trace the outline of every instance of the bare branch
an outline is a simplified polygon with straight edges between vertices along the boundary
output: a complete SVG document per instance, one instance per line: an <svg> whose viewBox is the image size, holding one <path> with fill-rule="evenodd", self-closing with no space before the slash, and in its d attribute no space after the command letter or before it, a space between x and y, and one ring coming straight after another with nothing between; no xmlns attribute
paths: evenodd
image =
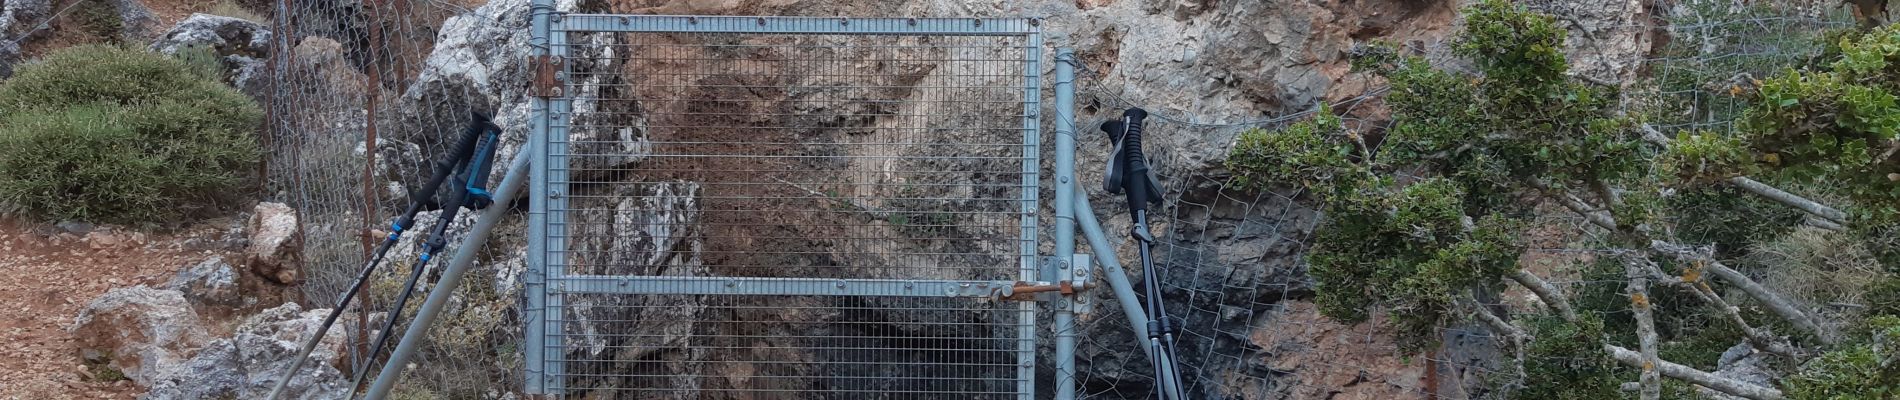
<svg viewBox="0 0 1900 400"><path fill-rule="evenodd" d="M1719 376L1687 366L1666 361L1658 361L1654 365L1657 372L1661 375L1681 380L1727 394L1754 400L1786 400L1779 390ZM1605 344L1604 349L1615 360L1624 364L1640 368L1645 359L1641 353L1618 346Z"/></svg>
<svg viewBox="0 0 1900 400"><path fill-rule="evenodd" d="M1773 200L1816 216L1838 225L1845 224L1847 219L1847 214L1837 209L1746 177L1728 178L1727 182L1745 191ZM1645 140L1657 145L1668 146L1672 140L1650 125L1641 125Z"/></svg>
<svg viewBox="0 0 1900 400"><path fill-rule="evenodd" d="M1771 290L1743 274L1723 264L1706 251L1659 240L1651 240L1650 249L1659 254L1669 256L1680 261L1693 264L1733 285L1778 315L1792 323L1798 328L1811 334L1826 344L1835 344L1837 340L1817 324L1814 319L1794 303L1783 298Z"/></svg>
<svg viewBox="0 0 1900 400"><path fill-rule="evenodd" d="M1661 390L1661 381L1655 366L1661 363L1657 353L1658 341L1648 289L1648 274L1643 265L1649 262L1647 258L1627 251L1623 255L1628 283L1627 287L1636 324L1642 363L1639 367L1640 400L1656 400L1660 398Z"/></svg>
<svg viewBox="0 0 1900 400"><path fill-rule="evenodd" d="M1546 196L1558 202L1566 208L1583 217L1591 223L1612 231L1617 231L1616 222L1612 216L1596 207L1591 206L1575 196L1563 191L1556 190L1546 183L1539 181L1529 181L1529 185L1544 192Z"/></svg>
<svg viewBox="0 0 1900 400"><path fill-rule="evenodd" d="M1794 194L1779 189L1746 177L1734 177L1727 179L1728 183L1744 190L1798 209L1837 224L1844 224L1848 218L1844 212Z"/></svg>
<svg viewBox="0 0 1900 400"><path fill-rule="evenodd" d="M1651 364L1659 375L1681 380L1715 390L1727 394L1754 400L1785 400L1780 391L1773 388L1765 387L1722 377L1687 366L1658 359ZM1546 282L1532 274L1521 270L1512 278L1531 291L1554 309L1558 309L1566 320L1574 322L1578 319L1567 299ZM1641 353L1607 343L1602 347L1611 358L1626 365L1642 368L1645 359Z"/></svg>
<svg viewBox="0 0 1900 400"><path fill-rule="evenodd" d="M1512 280L1531 291L1543 302L1567 321L1576 321L1578 317L1565 295L1559 290L1531 272L1519 268L1509 276Z"/></svg>
<svg viewBox="0 0 1900 400"><path fill-rule="evenodd" d="M1516 356L1514 366L1518 377L1526 377L1527 373L1524 364L1526 357L1526 344L1531 338L1522 330L1499 317L1467 293L1462 300L1470 308L1480 321L1484 322L1492 331L1504 337L1509 341Z"/></svg>
<svg viewBox="0 0 1900 400"><path fill-rule="evenodd" d="M1730 304L1710 287L1702 276L1702 267L1693 263L1686 267L1682 276L1672 276L1664 272L1654 262L1644 262L1643 265L1659 283L1676 287L1688 291L1706 304L1719 309L1730 322L1735 324L1741 329L1752 345L1760 349L1796 360L1805 360L1805 354L1794 347L1784 338L1765 327L1754 327L1741 316L1739 308Z"/></svg>

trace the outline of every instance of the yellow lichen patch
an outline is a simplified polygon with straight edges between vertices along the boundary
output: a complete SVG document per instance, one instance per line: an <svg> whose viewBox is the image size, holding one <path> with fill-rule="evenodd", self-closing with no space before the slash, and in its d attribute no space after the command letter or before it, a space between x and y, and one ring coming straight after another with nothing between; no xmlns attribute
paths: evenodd
<svg viewBox="0 0 1900 400"><path fill-rule="evenodd" d="M1631 299L1633 306L1638 307L1646 308L1649 306L1649 302L1644 294L1638 293L1631 294Z"/></svg>

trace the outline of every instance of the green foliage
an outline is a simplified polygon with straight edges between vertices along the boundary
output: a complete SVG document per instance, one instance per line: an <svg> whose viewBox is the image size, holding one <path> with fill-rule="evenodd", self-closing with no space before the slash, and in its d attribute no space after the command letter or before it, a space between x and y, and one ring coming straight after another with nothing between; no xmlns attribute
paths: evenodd
<svg viewBox="0 0 1900 400"><path fill-rule="evenodd" d="M1744 142L1736 137L1708 132L1693 133L1681 132L1658 157L1658 164L1675 175L1675 179L1692 184L1705 184L1752 173L1756 158Z"/></svg>
<svg viewBox="0 0 1900 400"><path fill-rule="evenodd" d="M1779 237L1793 230L1807 216L1802 212L1727 185L1694 185L1683 188L1666 200L1665 211L1674 217L1677 237L1687 242L1713 244L1719 256L1733 257L1762 241Z"/></svg>
<svg viewBox="0 0 1900 400"><path fill-rule="evenodd" d="M0 200L36 217L120 223L156 223L193 215L235 195L246 183L244 172L258 157L254 135L262 113L250 99L214 80L204 78L179 61L154 53L117 47L92 45L61 50L23 68L0 88Z"/></svg>
<svg viewBox="0 0 1900 400"><path fill-rule="evenodd" d="M1801 371L1785 381L1787 397L1796 400L1864 400L1889 399L1900 396L1900 317L1884 316L1867 320L1871 337L1862 343L1826 353L1802 366Z"/></svg>
<svg viewBox="0 0 1900 400"><path fill-rule="evenodd" d="M1436 326L1446 321L1455 298L1473 289L1498 286L1502 276L1512 270L1523 246L1515 233L1522 229L1517 221L1495 216L1479 219L1469 231L1465 226L1463 192L1455 182L1431 178L1394 191L1383 183L1363 186L1353 195L1328 204L1327 219L1317 233L1316 244L1308 256L1310 272L1317 284L1319 305L1326 316L1345 321L1362 321L1368 317L1367 311L1375 306L1388 310L1393 324L1399 326L1400 345L1410 351L1431 343Z"/></svg>
<svg viewBox="0 0 1900 400"><path fill-rule="evenodd" d="M1862 299L1868 307L1866 311L1868 315L1883 316L1895 316L1900 317L1900 277L1890 274L1867 287Z"/></svg>
<svg viewBox="0 0 1900 400"><path fill-rule="evenodd" d="M1619 388L1625 378L1619 377L1619 371L1614 361L1601 351L1605 329L1601 321L1592 316L1584 316L1575 324L1553 316L1529 318L1529 332L1534 338L1526 347L1524 365L1527 378L1523 388L1512 393L1514 399L1558 400L1613 399L1624 397Z"/></svg>
<svg viewBox="0 0 1900 400"><path fill-rule="evenodd" d="M222 80L225 69L222 58L213 47L200 45L190 45L177 51L172 57L186 65L190 71L203 79L212 80Z"/></svg>
<svg viewBox="0 0 1900 400"><path fill-rule="evenodd" d="M1442 175L1459 181L1493 206L1504 210L1521 203L1509 197L1525 179L1546 179L1557 182L1625 179L1648 168L1641 153L1644 144L1631 131L1629 122L1614 116L1615 93L1569 81L1562 51L1565 32L1553 24L1550 17L1533 13L1506 1L1488 0L1467 10L1467 29L1458 36L1458 54L1469 57L1482 74L1475 77L1437 69L1418 58L1401 62L1387 76L1392 88L1388 100L1397 123L1386 138L1383 163L1429 165Z"/></svg>
<svg viewBox="0 0 1900 400"><path fill-rule="evenodd" d="M1275 184L1284 184L1309 190L1322 194L1332 194L1339 190L1349 189L1359 174L1355 165L1350 161L1354 148L1340 118L1323 105L1313 119L1300 122L1281 130L1267 130L1255 129L1243 133L1225 163L1229 170L1235 172L1235 183L1243 187L1262 188Z"/></svg>
<svg viewBox="0 0 1900 400"><path fill-rule="evenodd" d="M1834 183L1863 208L1859 211L1876 221L1891 221L1900 215L1900 109L1895 93L1900 90L1900 24L1857 35L1842 36L1839 43L1840 58L1822 69L1794 70L1763 80L1756 105L1745 112L1746 134L1743 138L1754 151L1764 153L1765 163L1800 181Z"/></svg>
<svg viewBox="0 0 1900 400"><path fill-rule="evenodd" d="M115 6L106 0L78 0L81 2L73 12L73 18L85 32L110 41L120 41L124 22Z"/></svg>

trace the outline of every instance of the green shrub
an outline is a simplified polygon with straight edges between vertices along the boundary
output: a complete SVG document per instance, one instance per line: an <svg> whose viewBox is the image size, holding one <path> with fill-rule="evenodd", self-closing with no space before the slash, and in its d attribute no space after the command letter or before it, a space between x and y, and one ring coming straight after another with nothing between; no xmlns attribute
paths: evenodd
<svg viewBox="0 0 1900 400"><path fill-rule="evenodd" d="M16 76L0 87L0 200L32 217L118 223L152 223L199 215L242 191L251 176L245 174L259 156L254 136L263 113L249 98L177 60L154 53L111 46L91 45L60 50L22 68Z"/></svg>
<svg viewBox="0 0 1900 400"><path fill-rule="evenodd" d="M1900 358L1900 330L1900 317L1884 316L1870 319L1867 324L1870 337L1860 344L1825 353L1801 367L1801 371L1787 380L1787 394L1790 399L1801 400L1861 400L1890 399L1900 396Z"/></svg>

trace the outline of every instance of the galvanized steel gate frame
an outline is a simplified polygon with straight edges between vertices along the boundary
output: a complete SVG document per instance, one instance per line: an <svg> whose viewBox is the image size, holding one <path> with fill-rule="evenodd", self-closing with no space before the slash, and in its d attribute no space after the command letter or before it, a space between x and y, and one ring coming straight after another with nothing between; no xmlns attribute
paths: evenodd
<svg viewBox="0 0 1900 400"><path fill-rule="evenodd" d="M1145 335L1144 316L1107 239L1075 181L1074 56L1066 49L1057 49L1054 64L1055 130L1053 170L1054 257L1038 256L1037 224L1040 166L1042 44L1036 19L718 17L708 16L587 15L555 13L551 0L535 0L532 13L533 45L537 63L528 137L531 161L529 243L525 281L525 388L531 394L562 396L563 334L548 334L562 318L562 294L925 297L998 298L1034 299L1015 303L1021 323L1017 339L1017 399L1034 398L1036 370L1035 316L1040 302L1053 310L1055 399L1075 398L1073 313L1090 307L1074 291L1090 288L1091 257L1076 253L1077 230L1084 233L1109 285L1139 337ZM568 275L563 269L567 223L568 121L574 97L562 90L569 68L560 61L567 57L566 32L982 36L1020 36L1028 42L1023 78L1023 184L1021 214L1020 278L1016 281L964 281L950 280Z"/></svg>

